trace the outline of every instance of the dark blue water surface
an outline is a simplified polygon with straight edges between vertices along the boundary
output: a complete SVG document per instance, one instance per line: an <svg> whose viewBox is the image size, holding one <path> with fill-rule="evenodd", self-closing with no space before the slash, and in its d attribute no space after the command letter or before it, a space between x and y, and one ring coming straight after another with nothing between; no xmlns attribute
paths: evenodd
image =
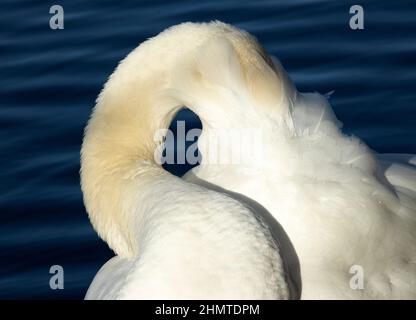
<svg viewBox="0 0 416 320"><path fill-rule="evenodd" d="M83 205L79 182L79 154L83 130L100 89L119 61L142 41L169 26L186 21L206 21L217 19L242 27L255 35L269 52L279 57L300 90L325 92L336 90L330 101L339 119L344 122L344 131L360 137L374 149L380 152L416 153L416 1L361 1L365 11L365 30L353 31L348 27L350 2L334 1L165 1L3 1L0 5L0 212L0 298L82 298L99 267L113 255L92 229ZM63 265L65 272L65 290L50 290L49 285L49 267L56 264ZM54 4L61 4L65 11L65 30L49 29L49 7ZM198 126L198 120L185 112L180 117L190 119L189 126ZM185 171L182 166L176 173Z"/></svg>

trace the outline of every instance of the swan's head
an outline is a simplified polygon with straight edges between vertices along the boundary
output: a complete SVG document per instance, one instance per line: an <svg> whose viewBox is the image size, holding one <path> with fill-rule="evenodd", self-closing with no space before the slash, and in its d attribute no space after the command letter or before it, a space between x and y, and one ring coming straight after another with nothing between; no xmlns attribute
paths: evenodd
<svg viewBox="0 0 416 320"><path fill-rule="evenodd" d="M184 49L191 44L192 50L181 50L182 59L177 59L174 66L172 82L178 93L178 97L201 117L203 122L213 125L222 119L228 118L234 123L220 123L220 126L246 125L250 123L256 126L266 119L281 122L288 121L293 103L296 97L296 89L287 73L277 59L270 56L252 35L235 27L219 22L214 22L207 24L198 24L188 23L173 27L160 35L165 36L177 37ZM186 38L181 41L181 37Z"/></svg>

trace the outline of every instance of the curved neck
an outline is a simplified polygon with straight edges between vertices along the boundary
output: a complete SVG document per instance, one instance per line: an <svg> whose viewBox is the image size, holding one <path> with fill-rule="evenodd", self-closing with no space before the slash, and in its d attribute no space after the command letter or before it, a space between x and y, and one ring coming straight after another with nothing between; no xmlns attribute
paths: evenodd
<svg viewBox="0 0 416 320"><path fill-rule="evenodd" d="M155 177L164 177L168 174L154 162L154 153L160 141L155 141L154 137L157 130L167 128L176 112L185 105L194 111L206 126L224 125L224 119L229 118L237 123L251 119L271 117L288 113L288 107L282 84L282 74L275 70L262 49L251 37L239 30L220 24L208 25L184 25L171 29L144 43L132 52L118 67L106 84L98 99L94 111L87 127L81 153L81 183L86 207L93 225L101 237L121 256L129 257L137 253L137 230L131 226L145 214L146 209L138 206L138 202L153 201L143 198L144 190ZM157 202L157 194L152 198Z"/></svg>
<svg viewBox="0 0 416 320"><path fill-rule="evenodd" d="M158 129L166 128L180 105L167 96L158 98L150 82L132 78L125 82L121 74L115 74L111 78L98 98L95 109L86 129L81 154L81 183L84 196L84 200L91 222L98 233L119 256L126 257L133 257L137 252L135 209L140 201L147 178L153 171L163 171L154 160L154 152L161 141L156 141L153 136Z"/></svg>

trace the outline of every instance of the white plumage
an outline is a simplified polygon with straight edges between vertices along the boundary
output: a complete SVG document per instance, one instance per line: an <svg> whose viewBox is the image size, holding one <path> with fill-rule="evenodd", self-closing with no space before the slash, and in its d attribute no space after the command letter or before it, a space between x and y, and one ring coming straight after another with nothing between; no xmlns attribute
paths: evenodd
<svg viewBox="0 0 416 320"><path fill-rule="evenodd" d="M100 95L86 132L82 150L82 186L86 207L95 229L117 254L99 272L87 292L87 299L163 299L200 298L257 299L314 298L416 298L416 160L410 156L378 156L357 138L344 136L327 100L321 95L299 93L278 61L269 57L253 37L243 31L219 22L206 24L184 24L173 27L140 45L118 66ZM228 128L262 128L263 160L255 172L245 170L239 165L225 166L204 161L181 179L172 176L155 163L153 156L157 143L152 139L156 130L167 127L175 113L183 106L189 107L200 117L204 130ZM360 265L364 272L364 290L355 290L350 287L350 267ZM210 150L204 147L207 138L204 132L198 141L204 159L208 159Z"/></svg>

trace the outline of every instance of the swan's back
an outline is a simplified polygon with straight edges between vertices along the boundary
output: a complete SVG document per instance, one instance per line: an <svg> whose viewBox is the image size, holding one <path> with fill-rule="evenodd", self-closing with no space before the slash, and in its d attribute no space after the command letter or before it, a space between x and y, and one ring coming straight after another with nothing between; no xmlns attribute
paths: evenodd
<svg viewBox="0 0 416 320"><path fill-rule="evenodd" d="M146 203L154 206L146 212L147 222L140 227L140 254L127 260L117 256L108 262L99 272L91 285L86 298L91 299L254 299L289 298L290 294L283 265L279 255L279 247L266 226L258 222L263 218L253 211L231 198L195 185L190 185L174 177L166 177L152 192L157 194L157 199L151 199L152 195L147 194ZM297 293L293 291L292 298Z"/></svg>
<svg viewBox="0 0 416 320"><path fill-rule="evenodd" d="M299 257L302 281L302 298L307 299L412 299L416 298L416 180L415 157L408 155L385 156L376 154L357 138L344 135L340 130L340 123L333 113L327 99L318 94L302 94L298 93L291 109L292 126L277 124L270 130L263 130L264 161L257 173L242 176L238 166L224 170L219 165L208 165L194 168L192 173L203 180L248 197L264 206L282 226L290 238ZM363 281L359 287L350 281Z"/></svg>

